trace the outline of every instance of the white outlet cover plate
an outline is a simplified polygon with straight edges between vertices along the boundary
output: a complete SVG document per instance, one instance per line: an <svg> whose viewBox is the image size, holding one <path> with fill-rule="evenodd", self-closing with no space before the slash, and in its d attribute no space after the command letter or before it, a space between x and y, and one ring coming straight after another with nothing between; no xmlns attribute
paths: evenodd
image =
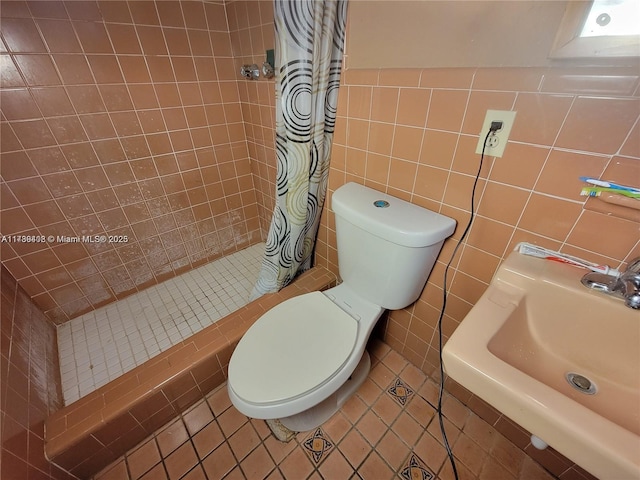
<svg viewBox="0 0 640 480"><path fill-rule="evenodd" d="M487 146L485 149L485 154L489 156L502 157L505 148L516 116L517 111L509 111L487 110L484 122L481 129L476 151L477 154L482 154L483 143L491 125L492 121L503 121L503 126L501 130L495 133L495 135L498 139L498 144L494 147Z"/></svg>

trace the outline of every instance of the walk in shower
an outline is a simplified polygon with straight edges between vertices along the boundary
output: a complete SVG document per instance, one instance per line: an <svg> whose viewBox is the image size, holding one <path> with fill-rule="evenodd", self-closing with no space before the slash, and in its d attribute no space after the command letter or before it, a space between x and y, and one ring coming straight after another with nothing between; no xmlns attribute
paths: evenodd
<svg viewBox="0 0 640 480"><path fill-rule="evenodd" d="M136 367L158 354L183 341L248 303L251 290L258 275L264 251L264 244L260 243L202 266L99 309L85 314L58 327L57 332L64 403L68 405Z"/></svg>
<svg viewBox="0 0 640 480"><path fill-rule="evenodd" d="M57 327L64 405L68 405L244 305L259 272L275 188L274 114L275 105L273 80L247 80L239 74L243 63L264 63L266 50L274 48L273 6L272 2L175 0L139 2L9 2L3 6L0 35L3 49L1 172L2 210L1 234L12 240L3 243L2 263L35 303Z"/></svg>

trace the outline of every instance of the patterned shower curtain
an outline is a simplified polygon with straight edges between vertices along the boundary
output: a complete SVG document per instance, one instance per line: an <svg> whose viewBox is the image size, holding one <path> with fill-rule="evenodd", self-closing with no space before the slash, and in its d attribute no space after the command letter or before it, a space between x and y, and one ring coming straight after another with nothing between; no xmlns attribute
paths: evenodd
<svg viewBox="0 0 640 480"><path fill-rule="evenodd" d="M276 155L277 159L276 204L267 238L265 256L259 276L250 298L255 299L265 293L277 291L288 284L297 274L310 268L321 213L326 193L332 140L335 124L338 92L345 35L347 0L275 0L276 57Z"/></svg>

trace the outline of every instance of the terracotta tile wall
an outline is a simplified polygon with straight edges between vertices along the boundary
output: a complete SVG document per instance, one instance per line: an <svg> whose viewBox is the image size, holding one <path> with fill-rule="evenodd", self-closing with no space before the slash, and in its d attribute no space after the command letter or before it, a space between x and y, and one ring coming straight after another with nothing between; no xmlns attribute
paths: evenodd
<svg viewBox="0 0 640 480"><path fill-rule="evenodd" d="M46 478L64 479L72 478L45 459L44 452L45 437L44 422L48 415L62 406L55 327L38 309L6 269L2 266L0 290L1 310L1 373L0 412L2 428L0 477L7 479Z"/></svg>
<svg viewBox="0 0 640 480"><path fill-rule="evenodd" d="M240 71L242 64L256 64L260 70L260 77L256 80L241 79L238 84L242 105L248 149L252 164L260 225L264 238L266 238L275 204L276 176L275 131L275 90L274 79L266 79L262 73L262 66L266 59L266 50L275 48L273 10L273 2L262 0L251 0L247 1L233 1L226 4L227 8L231 41L236 71Z"/></svg>
<svg viewBox="0 0 640 480"><path fill-rule="evenodd" d="M0 56L2 71L0 139L2 160L1 165L2 234L46 237L126 236L129 241L116 243L12 242L2 243L2 262L48 317L59 323L226 253L261 240L257 206L243 120L243 112L225 7L222 2L176 1L35 2L1 1Z"/></svg>
<svg viewBox="0 0 640 480"><path fill-rule="evenodd" d="M420 299L408 308L390 313L380 329L385 342L427 373L433 373L438 361L437 320L442 301L442 281L444 268L469 219L471 187L481 159L475 150L486 109L518 111L503 158L485 158L476 194L477 215L466 242L454 260L449 277L450 296L443 324L445 342L486 288L500 262L522 240L618 267L640 253L640 224L635 220L584 208L586 199L579 195L582 186L578 176L606 177L639 187L640 143L640 90L637 68L462 69L346 70L339 95L338 121L330 174L330 192L349 181L359 182L454 218L459 222L452 239L447 241ZM337 255L333 214L328 210L324 215L317 248L317 263L337 272Z"/></svg>

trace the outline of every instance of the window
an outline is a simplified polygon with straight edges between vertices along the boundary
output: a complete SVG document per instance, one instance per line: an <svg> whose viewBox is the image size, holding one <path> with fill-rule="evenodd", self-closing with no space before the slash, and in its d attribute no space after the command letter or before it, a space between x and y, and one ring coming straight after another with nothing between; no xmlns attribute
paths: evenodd
<svg viewBox="0 0 640 480"><path fill-rule="evenodd" d="M635 57L640 57L640 2L636 0L594 0L593 2L569 1L552 50L551 58Z"/></svg>

